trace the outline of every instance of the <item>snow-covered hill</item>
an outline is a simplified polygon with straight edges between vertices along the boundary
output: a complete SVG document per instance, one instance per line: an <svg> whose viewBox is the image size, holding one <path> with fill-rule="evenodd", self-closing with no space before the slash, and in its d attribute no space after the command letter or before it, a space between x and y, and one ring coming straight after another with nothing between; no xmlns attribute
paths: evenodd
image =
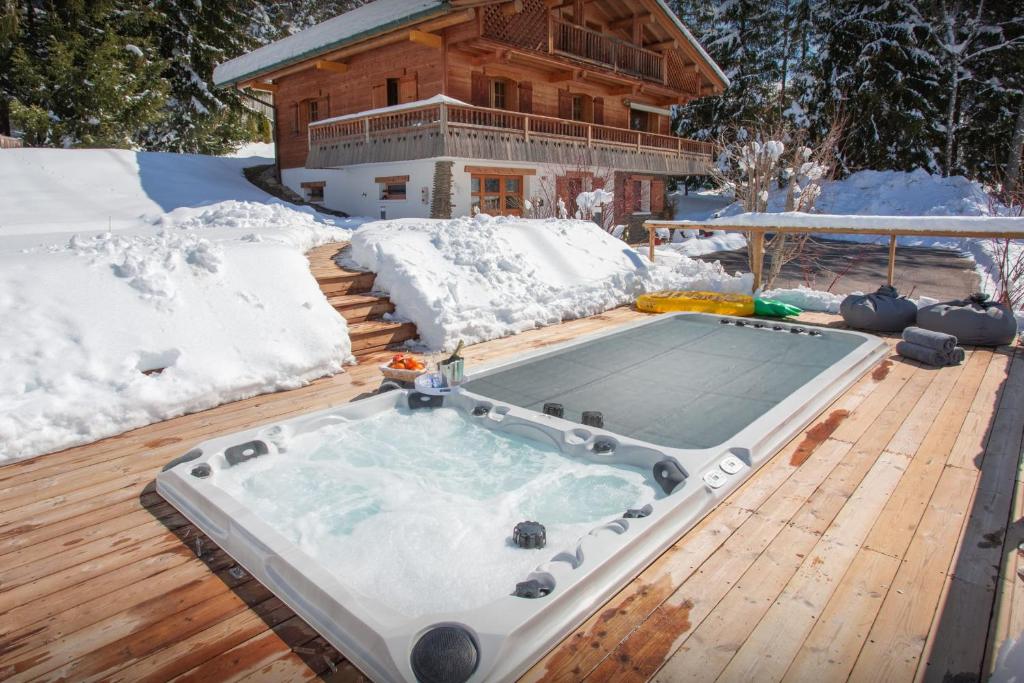
<svg viewBox="0 0 1024 683"><path fill-rule="evenodd" d="M317 245L349 238L349 229L307 208L285 204L248 184L240 172L251 160L105 150L22 150L0 150L0 185L6 189L0 216L0 443L0 463L87 442L167 418L260 393L292 387L341 370L350 353L346 324L321 295L302 253Z"/></svg>

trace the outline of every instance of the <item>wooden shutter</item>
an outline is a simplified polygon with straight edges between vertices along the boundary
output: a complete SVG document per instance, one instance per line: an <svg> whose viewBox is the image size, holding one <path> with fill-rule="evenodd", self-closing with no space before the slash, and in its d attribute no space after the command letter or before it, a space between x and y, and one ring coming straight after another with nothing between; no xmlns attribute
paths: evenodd
<svg viewBox="0 0 1024 683"><path fill-rule="evenodd" d="M386 82L380 84L374 85L372 89L372 108L375 109L382 108L387 106L387 87Z"/></svg>
<svg viewBox="0 0 1024 683"><path fill-rule="evenodd" d="M526 81L518 83L519 101L519 111L528 114L533 114L533 93L532 82L524 82Z"/></svg>
<svg viewBox="0 0 1024 683"><path fill-rule="evenodd" d="M488 107L490 103L488 88L488 80L481 72L473 72L471 83L471 103L475 106Z"/></svg>
<svg viewBox="0 0 1024 683"><path fill-rule="evenodd" d="M558 95L558 114L559 118L568 119L572 119L572 94L567 90L559 90Z"/></svg>
<svg viewBox="0 0 1024 683"><path fill-rule="evenodd" d="M650 206L651 211L655 216L659 216L665 211L665 182L662 180L652 180L650 184L650 191L651 195Z"/></svg>
<svg viewBox="0 0 1024 683"><path fill-rule="evenodd" d="M403 104L411 102L415 102L418 98L417 77L415 73L401 77L399 81L399 103Z"/></svg>
<svg viewBox="0 0 1024 683"><path fill-rule="evenodd" d="M599 125L604 125L604 101L602 97L595 97L593 100L593 123Z"/></svg>

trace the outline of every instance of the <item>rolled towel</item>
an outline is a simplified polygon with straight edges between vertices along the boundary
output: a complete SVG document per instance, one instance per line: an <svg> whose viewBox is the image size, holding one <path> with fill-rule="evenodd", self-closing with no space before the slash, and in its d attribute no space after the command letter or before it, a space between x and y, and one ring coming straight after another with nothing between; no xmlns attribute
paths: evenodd
<svg viewBox="0 0 1024 683"><path fill-rule="evenodd" d="M945 354L951 354L957 346L958 341L955 336L914 326L903 329L902 336L903 340L927 348L939 351Z"/></svg>
<svg viewBox="0 0 1024 683"><path fill-rule="evenodd" d="M965 351L959 347L954 347L952 351L948 353L938 350L922 346L913 342L901 341L896 344L896 351L899 355L936 367L961 364L965 358Z"/></svg>

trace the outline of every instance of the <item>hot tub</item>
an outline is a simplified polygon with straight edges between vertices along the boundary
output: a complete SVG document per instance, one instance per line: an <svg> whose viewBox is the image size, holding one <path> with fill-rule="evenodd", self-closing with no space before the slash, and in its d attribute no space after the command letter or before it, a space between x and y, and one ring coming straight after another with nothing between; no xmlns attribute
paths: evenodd
<svg viewBox="0 0 1024 683"><path fill-rule="evenodd" d="M370 677L382 681L513 680L677 539L884 355L885 344L866 334L682 312L663 316L476 371L455 393L437 397L401 390L205 442L172 463L157 478L157 491ZM529 521L544 525L544 548L520 548L512 539L516 524ZM582 412L600 411L604 427L581 425ZM541 412L548 403L560 404L563 418Z"/></svg>

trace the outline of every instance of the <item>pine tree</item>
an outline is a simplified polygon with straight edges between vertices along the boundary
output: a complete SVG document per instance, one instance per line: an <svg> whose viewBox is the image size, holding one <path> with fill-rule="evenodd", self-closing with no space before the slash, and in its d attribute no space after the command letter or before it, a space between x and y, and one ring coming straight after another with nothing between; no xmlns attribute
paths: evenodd
<svg viewBox="0 0 1024 683"><path fill-rule="evenodd" d="M782 80L783 56L778 34L788 3L784 0L755 1L751 0L728 0L712 5L702 0L675 0L673 8L727 75L732 83L721 97L699 99L677 110L676 129L680 135L702 139L717 139L726 128L747 125L762 125L780 115L778 89Z"/></svg>
<svg viewBox="0 0 1024 683"><path fill-rule="evenodd" d="M250 19L261 16L262 8L256 0L241 0L223 3L155 0L159 18L153 32L158 36L158 50L166 66L162 75L169 91L164 116L146 132L144 143L147 149L190 153L221 154L236 149L240 143L260 137L261 117L246 108L239 93L233 89L217 88L212 83L213 70L216 64L255 48L258 42L251 33L261 30L266 23Z"/></svg>
<svg viewBox="0 0 1024 683"><path fill-rule="evenodd" d="M911 170L920 166L937 171L937 122L939 115L932 95L938 86L936 60L925 48L927 36L913 19L909 3L898 0L829 0L821 13L822 40L817 58L817 82L813 115L819 132L831 126L837 116L844 115L847 121L841 146L841 160L847 172L868 168L878 169Z"/></svg>
<svg viewBox="0 0 1024 683"><path fill-rule="evenodd" d="M10 63L6 79L9 88L12 123L23 131L29 145L68 146L134 147L138 145L140 131L161 118L165 87L160 78L163 64L153 49L146 30L153 20L151 8L143 2L100 0L72 2L35 2L28 0L19 8L19 31L10 55Z"/></svg>

